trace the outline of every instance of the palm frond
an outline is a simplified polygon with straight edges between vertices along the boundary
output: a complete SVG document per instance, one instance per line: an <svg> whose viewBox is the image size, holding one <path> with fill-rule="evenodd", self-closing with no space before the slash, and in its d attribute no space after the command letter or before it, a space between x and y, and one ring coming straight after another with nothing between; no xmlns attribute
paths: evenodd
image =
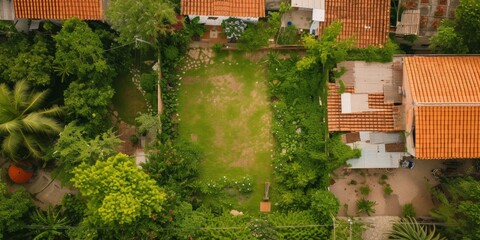
<svg viewBox="0 0 480 240"><path fill-rule="evenodd" d="M25 117L22 121L22 123L27 131L30 133L39 133L52 134L56 134L62 131L62 126L55 120L51 118L44 116L40 113L34 112L35 113L31 113Z"/></svg>
<svg viewBox="0 0 480 240"><path fill-rule="evenodd" d="M33 136L22 135L25 148L28 150L30 156L32 156L37 159L42 157L42 151L43 147L41 146L41 142L37 141Z"/></svg>
<svg viewBox="0 0 480 240"><path fill-rule="evenodd" d="M14 134L12 133L17 132L21 129L22 125L20 120L11 120L13 121L3 122L5 123L0 123L0 133L3 134Z"/></svg>
<svg viewBox="0 0 480 240"><path fill-rule="evenodd" d="M402 219L396 223L394 223L392 229L389 233L389 239L404 240L404 239L413 240L446 240L435 232L435 226L431 229L427 229L427 227L421 225L417 222L415 218L408 217Z"/></svg>
<svg viewBox="0 0 480 240"><path fill-rule="evenodd" d="M18 81L15 85L14 89L13 90L13 100L12 104L14 105L15 109L22 109L26 104L26 102L28 98L29 93L28 93L30 88L28 84L25 80L21 80L23 81Z"/></svg>
<svg viewBox="0 0 480 240"><path fill-rule="evenodd" d="M23 114L27 114L30 112L38 110L44 102L44 99L45 101L47 95L47 91L43 91L43 92L34 93L31 97L26 104L25 108L22 113L23 116Z"/></svg>
<svg viewBox="0 0 480 240"><path fill-rule="evenodd" d="M10 100L11 98L11 92L8 88L6 84L0 84L0 105L3 106L7 106L11 104Z"/></svg>
<svg viewBox="0 0 480 240"><path fill-rule="evenodd" d="M8 156L11 160L15 161L19 160L16 157L22 141L21 135L17 134L12 134L5 137L5 138L2 143L2 150L4 154Z"/></svg>
<svg viewBox="0 0 480 240"><path fill-rule="evenodd" d="M43 115L48 116L58 116L62 113L62 109L59 106L55 105L50 108L46 109L39 110L35 112L37 112Z"/></svg>

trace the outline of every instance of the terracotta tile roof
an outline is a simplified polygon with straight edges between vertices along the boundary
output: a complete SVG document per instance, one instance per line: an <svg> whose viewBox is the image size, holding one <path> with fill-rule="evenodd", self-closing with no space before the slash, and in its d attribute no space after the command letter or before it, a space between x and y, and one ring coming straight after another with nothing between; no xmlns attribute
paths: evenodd
<svg viewBox="0 0 480 240"><path fill-rule="evenodd" d="M405 70L407 75L407 83L411 90L413 100L415 119L415 157L421 159L480 158L480 56L417 56L417 57L404 57Z"/></svg>
<svg viewBox="0 0 480 240"><path fill-rule="evenodd" d="M385 44L388 38L388 34L390 25L390 1L386 0L325 0L325 22L320 22L318 32L321 34L326 27L336 20L343 22L343 28L340 34L340 39L347 39L351 37L355 38L358 47L363 48L367 47L370 45L381 46Z"/></svg>
<svg viewBox="0 0 480 240"><path fill-rule="evenodd" d="M328 124L328 128L330 132L341 131L353 132L360 131L380 131L389 132L401 130L401 126L397 120L399 115L400 109L392 104L384 103L383 94L368 94L368 100L369 108L376 110L374 111L351 113L341 113L341 96L338 92L338 87L334 84L331 83L327 86L329 87L327 100ZM346 87L346 93L354 93L354 87Z"/></svg>
<svg viewBox="0 0 480 240"><path fill-rule="evenodd" d="M265 17L265 0L181 0L181 14L186 15L193 15L216 16L246 17Z"/></svg>
<svg viewBox="0 0 480 240"><path fill-rule="evenodd" d="M37 19L67 19L73 17L77 17L84 20L103 20L103 8L101 0L14 0L14 9L16 18Z"/></svg>
<svg viewBox="0 0 480 240"><path fill-rule="evenodd" d="M418 103L449 102L447 103L464 102L480 102L480 57L476 56L419 56L417 57L405 57L404 62L408 80L412 93L413 100Z"/></svg>
<svg viewBox="0 0 480 240"><path fill-rule="evenodd" d="M480 106L420 106L414 108L415 114L415 157L419 159L437 159L480 158Z"/></svg>

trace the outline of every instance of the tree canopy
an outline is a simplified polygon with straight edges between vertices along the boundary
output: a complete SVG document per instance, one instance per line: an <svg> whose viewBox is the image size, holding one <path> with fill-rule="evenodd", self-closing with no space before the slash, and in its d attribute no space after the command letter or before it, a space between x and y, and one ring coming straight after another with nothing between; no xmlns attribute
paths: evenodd
<svg viewBox="0 0 480 240"><path fill-rule="evenodd" d="M145 216L149 217L155 213L159 213L163 208L166 196L162 189L145 173L136 165L134 160L121 153L104 161L98 161L92 166L85 163L74 169L74 177L72 181L84 197L88 199L88 208L87 212L92 222L111 226L118 224L129 224L134 222L140 218Z"/></svg>
<svg viewBox="0 0 480 240"><path fill-rule="evenodd" d="M461 0L455 12L456 18L453 20L443 20L435 35L431 39L430 49L437 53L457 54L472 53L480 53L480 1L476 0Z"/></svg>
<svg viewBox="0 0 480 240"><path fill-rule="evenodd" d="M170 25L177 22L176 15L174 9L168 1L164 0L111 0L105 16L113 28L120 32L119 41L125 43L134 41L136 37L146 40L150 40L157 41L157 37L161 35L165 35L169 29Z"/></svg>

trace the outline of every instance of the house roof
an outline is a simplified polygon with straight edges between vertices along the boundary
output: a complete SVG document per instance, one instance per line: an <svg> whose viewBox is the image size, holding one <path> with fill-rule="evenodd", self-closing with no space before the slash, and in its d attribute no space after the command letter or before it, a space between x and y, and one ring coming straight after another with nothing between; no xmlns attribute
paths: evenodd
<svg viewBox="0 0 480 240"><path fill-rule="evenodd" d="M73 17L77 17L84 20L103 20L103 8L101 0L14 0L14 9L16 18L37 19L67 19Z"/></svg>
<svg viewBox="0 0 480 240"><path fill-rule="evenodd" d="M357 112L349 113L342 113L341 95L336 85L332 83L329 83L328 88L327 106L328 118L328 130L332 132L339 131L355 132L356 131L380 131L389 132L401 130L401 127L398 121L400 109L392 103L385 103L383 93L373 94L368 94L368 106L372 111ZM354 93L354 87L346 87L345 92L348 93Z"/></svg>
<svg viewBox="0 0 480 240"><path fill-rule="evenodd" d="M474 158L480 158L480 106L423 106L414 108L415 116L415 157L419 159L451 159Z"/></svg>
<svg viewBox="0 0 480 240"><path fill-rule="evenodd" d="M415 128L415 157L421 159L480 158L480 56L419 56L417 57L405 57L404 61L408 84L411 90L414 108Z"/></svg>
<svg viewBox="0 0 480 240"><path fill-rule="evenodd" d="M421 103L459 103L480 102L480 56L419 56L417 57L405 57L404 62L409 84L414 102Z"/></svg>
<svg viewBox="0 0 480 240"><path fill-rule="evenodd" d="M324 29L329 26L332 22L337 21L343 22L343 28L340 34L340 39L347 39L353 36L356 40L357 47L364 48L370 45L381 46L385 44L388 38L390 23L390 1L382 0L325 0L326 9L325 12L325 22L320 22L318 30L320 36Z"/></svg>
<svg viewBox="0 0 480 240"><path fill-rule="evenodd" d="M181 14L186 15L218 16L243 17L265 17L265 0L181 0Z"/></svg>

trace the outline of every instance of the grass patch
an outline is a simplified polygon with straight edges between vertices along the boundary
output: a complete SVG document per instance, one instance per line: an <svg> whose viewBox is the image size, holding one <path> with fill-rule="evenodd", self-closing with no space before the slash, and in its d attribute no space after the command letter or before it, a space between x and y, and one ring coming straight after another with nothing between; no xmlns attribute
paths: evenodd
<svg viewBox="0 0 480 240"><path fill-rule="evenodd" d="M179 128L180 137L190 139L200 145L205 153L205 159L202 163L200 174L200 181L217 180L226 177L230 179L239 179L248 175L253 179L253 193L247 195L235 194L227 194L230 199L221 199L232 205L232 209L237 209L254 213L259 211L259 204L264 194L263 187L265 181L272 181L271 153L273 145L273 140L271 136L271 114L267 95L266 72L259 63L250 61L236 53L225 57L216 57L213 64L199 69L187 71L183 77L179 98L179 117L181 122Z"/></svg>
<svg viewBox="0 0 480 240"><path fill-rule="evenodd" d="M115 93L112 100L113 102L114 108L118 113L119 117L124 121L129 124L135 124L135 118L138 112L146 112L146 104L144 99L141 93L132 82L132 73L123 73L114 81L113 86Z"/></svg>

